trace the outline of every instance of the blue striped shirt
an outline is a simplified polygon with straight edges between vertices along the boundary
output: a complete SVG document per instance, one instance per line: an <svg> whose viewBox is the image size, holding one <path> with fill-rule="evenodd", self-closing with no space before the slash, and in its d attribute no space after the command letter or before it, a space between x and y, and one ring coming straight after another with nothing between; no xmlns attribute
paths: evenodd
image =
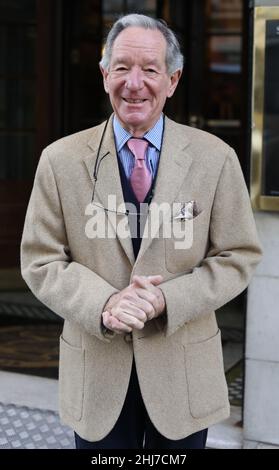
<svg viewBox="0 0 279 470"><path fill-rule="evenodd" d="M135 159L132 153L127 146L127 141L133 137L128 131L123 128L115 115L114 114L113 122L113 126L117 153L123 166L127 178L130 178L134 165L134 161ZM156 174L159 162L162 139L163 127L163 116L162 114L152 129L147 132L143 136L149 143L146 159L147 166L153 178Z"/></svg>

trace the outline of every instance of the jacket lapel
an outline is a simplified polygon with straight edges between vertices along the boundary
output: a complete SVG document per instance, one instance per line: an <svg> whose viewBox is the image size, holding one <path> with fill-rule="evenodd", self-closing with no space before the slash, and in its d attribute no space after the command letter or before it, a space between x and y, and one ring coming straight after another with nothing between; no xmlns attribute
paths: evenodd
<svg viewBox="0 0 279 470"><path fill-rule="evenodd" d="M162 216L159 220L159 215L156 206L166 203L171 207L179 190L189 171L192 161L191 155L185 151L190 142L186 134L186 128L179 125L167 118L165 119L165 130L163 144L160 159L156 184L153 199L151 204L144 231L140 250L136 262L142 257L152 242L162 223ZM156 227L156 233L152 231L151 236L150 233L151 222L153 227Z"/></svg>
<svg viewBox="0 0 279 470"><path fill-rule="evenodd" d="M95 193L104 208L111 206L109 203L109 196L115 199L115 210L122 208L117 214L114 211L105 213L112 224L113 230L117 227L116 234L132 266L135 262L131 238L128 225L128 220L125 214L125 206L121 184L114 139L112 121L112 116L111 116L105 133L104 138L99 155L99 168L97 176L97 181L95 187ZM91 153L84 157L84 161L88 170L91 179L94 185L95 183L93 175L98 149L105 125L105 123L98 127L97 132L90 140L88 144L92 151Z"/></svg>

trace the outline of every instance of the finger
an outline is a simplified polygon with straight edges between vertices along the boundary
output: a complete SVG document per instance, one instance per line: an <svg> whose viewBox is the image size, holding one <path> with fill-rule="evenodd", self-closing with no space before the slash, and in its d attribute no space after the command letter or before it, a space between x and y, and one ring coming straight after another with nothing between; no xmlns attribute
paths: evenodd
<svg viewBox="0 0 279 470"><path fill-rule="evenodd" d="M152 285L156 286L162 283L163 281L163 276L159 275L151 275L153 276L148 276L147 278L151 284L154 284Z"/></svg>
<svg viewBox="0 0 279 470"><path fill-rule="evenodd" d="M132 328L135 328L140 330L143 329L144 325L144 322L140 320L133 315L123 311L121 311L117 313L117 320L126 325Z"/></svg>
<svg viewBox="0 0 279 470"><path fill-rule="evenodd" d="M110 312L114 316L118 317L118 312L125 312L136 317L137 318L142 321L146 321L146 315L145 308L147 307L145 303L140 298L137 294L135 286L131 291L125 294L117 306L113 307Z"/></svg>
<svg viewBox="0 0 279 470"><path fill-rule="evenodd" d="M132 328L128 325L120 321L116 318L112 316L111 317L110 319L111 329L114 331L119 334L124 333L130 333L132 330Z"/></svg>
<svg viewBox="0 0 279 470"><path fill-rule="evenodd" d="M109 322L110 312L106 311L105 311L103 312L102 313L102 321L103 325L107 328L109 328Z"/></svg>
<svg viewBox="0 0 279 470"><path fill-rule="evenodd" d="M147 289L151 287L152 286L158 286L163 281L163 277L160 275L148 276L140 276L134 275L132 281L133 279L133 283Z"/></svg>
<svg viewBox="0 0 279 470"><path fill-rule="evenodd" d="M120 334L124 332L131 332L132 330L128 325L124 324L115 317L108 312L103 312L103 320L104 326L114 331L118 334Z"/></svg>
<svg viewBox="0 0 279 470"><path fill-rule="evenodd" d="M150 287L152 285L147 279L147 277L143 276L135 276L137 275L133 276L133 282L136 288L137 287L141 287L145 289L146 288Z"/></svg>
<svg viewBox="0 0 279 470"><path fill-rule="evenodd" d="M135 289L133 294L127 298L122 299L122 300L117 306L112 308L110 314L111 312L111 315L117 318L121 321L122 321L121 317L120 316L123 312L134 317L139 320L143 322L145 322L147 318L145 317L147 317L146 313L144 309L142 309L142 302L138 295L137 294ZM146 307L145 303L144 305L143 303L144 307Z"/></svg>
<svg viewBox="0 0 279 470"><path fill-rule="evenodd" d="M145 289L149 291L152 290L155 286L152 285L154 284L151 284L147 278L148 277L140 276L134 276L133 279L136 285L136 289L138 287Z"/></svg>
<svg viewBox="0 0 279 470"><path fill-rule="evenodd" d="M103 312L102 313L102 320L104 327L108 328L109 330L113 331L117 334L120 334L120 332L112 327L111 318L110 320L111 315L109 311L105 311Z"/></svg>
<svg viewBox="0 0 279 470"><path fill-rule="evenodd" d="M146 288L136 287L136 283L131 293L127 294L123 300L119 305L120 309L135 316L142 321L146 322L154 317L157 303L157 299L156 292L152 292L152 290L147 290ZM157 289L157 287L150 285L150 289ZM118 312L116 310L112 310L112 314L114 315Z"/></svg>
<svg viewBox="0 0 279 470"><path fill-rule="evenodd" d="M147 315L149 312L149 305L148 303L137 296L133 298L122 307L123 311L135 317L144 323L147 321Z"/></svg>
<svg viewBox="0 0 279 470"><path fill-rule="evenodd" d="M116 318L112 316L111 317L110 319L111 329L114 331L118 334L125 333L130 333L132 330L133 329L129 326L123 323Z"/></svg>
<svg viewBox="0 0 279 470"><path fill-rule="evenodd" d="M158 298L156 294L152 291L150 291L144 288L136 288L136 292L139 298L143 301L145 302L144 307L143 307L147 315L149 320L153 318L157 310L158 304Z"/></svg>
<svg viewBox="0 0 279 470"><path fill-rule="evenodd" d="M140 296L136 292L136 296L130 299L129 304L129 312L130 312L135 315L138 319L144 322L145 322L151 318L155 313L154 308L151 302L150 301L150 295L147 290L140 289L144 291L144 295ZM137 291L138 289L135 290Z"/></svg>

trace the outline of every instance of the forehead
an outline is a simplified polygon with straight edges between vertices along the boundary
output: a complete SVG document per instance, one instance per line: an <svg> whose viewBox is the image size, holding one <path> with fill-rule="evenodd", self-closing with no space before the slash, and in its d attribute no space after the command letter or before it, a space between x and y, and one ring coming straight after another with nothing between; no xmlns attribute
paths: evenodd
<svg viewBox="0 0 279 470"><path fill-rule="evenodd" d="M112 59L118 56L133 55L139 55L156 59L164 59L166 55L166 41L160 30L153 30L135 27L128 27L121 32L117 37L114 42L112 50Z"/></svg>

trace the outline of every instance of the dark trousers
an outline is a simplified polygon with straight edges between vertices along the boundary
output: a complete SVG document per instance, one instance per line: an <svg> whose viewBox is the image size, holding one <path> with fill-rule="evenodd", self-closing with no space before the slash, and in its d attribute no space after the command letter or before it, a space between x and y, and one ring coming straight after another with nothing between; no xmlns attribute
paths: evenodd
<svg viewBox="0 0 279 470"><path fill-rule="evenodd" d="M185 438L177 440L171 440L161 435L153 425L149 418L141 395L134 360L128 390L121 413L115 425L106 437L101 440L93 442L86 441L75 433L76 449L204 449L207 437L207 429L195 433Z"/></svg>

